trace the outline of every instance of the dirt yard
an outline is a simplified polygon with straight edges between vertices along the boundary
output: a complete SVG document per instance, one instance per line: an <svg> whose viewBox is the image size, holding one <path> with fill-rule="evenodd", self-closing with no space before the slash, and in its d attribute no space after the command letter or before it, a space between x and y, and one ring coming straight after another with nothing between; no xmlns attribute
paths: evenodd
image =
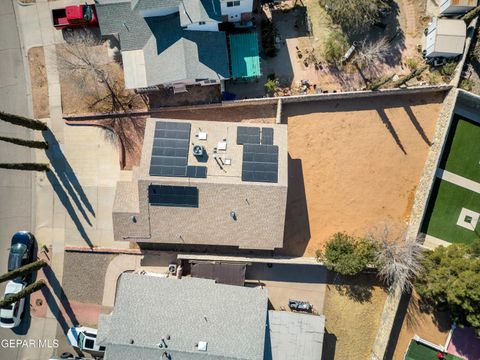
<svg viewBox="0 0 480 360"><path fill-rule="evenodd" d="M221 106L210 108L194 108L187 110L172 110L156 111L152 117L161 118L201 120L215 121L238 122L275 123L276 113L276 104L274 105L246 106L230 107L221 107Z"/></svg>
<svg viewBox="0 0 480 360"><path fill-rule="evenodd" d="M399 309L399 313L405 315L402 316L403 322L396 322L393 329L391 342L386 357L395 360L403 360L406 351L411 340L415 334L426 340L438 345L444 345L446 341L448 333L451 327L451 323L447 312L436 312L432 308L421 303L419 296L414 292L411 297L403 299Z"/></svg>
<svg viewBox="0 0 480 360"><path fill-rule="evenodd" d="M387 295L383 287L380 287L374 275L362 275L351 278L335 278L335 274L329 273L330 280L326 290L324 310L326 321L322 360L369 359L374 341L378 331L382 311Z"/></svg>
<svg viewBox="0 0 480 360"><path fill-rule="evenodd" d="M283 104L283 121L288 121L289 181L284 248L283 252L292 255L313 256L316 249L321 248L333 233L343 231L360 236L379 224L386 221L402 225L408 221L417 185L423 170L438 115L442 105L444 94L386 97L345 101L316 102L296 104Z"/></svg>
<svg viewBox="0 0 480 360"><path fill-rule="evenodd" d="M43 47L35 47L28 50L28 57L29 67L32 89L33 109L35 118L45 118L49 117L48 80L45 65L45 59Z"/></svg>

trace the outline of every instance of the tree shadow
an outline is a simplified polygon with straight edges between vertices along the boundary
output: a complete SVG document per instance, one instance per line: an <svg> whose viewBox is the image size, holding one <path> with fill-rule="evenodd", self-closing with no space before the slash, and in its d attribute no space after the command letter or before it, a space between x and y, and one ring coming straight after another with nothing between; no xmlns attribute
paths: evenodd
<svg viewBox="0 0 480 360"><path fill-rule="evenodd" d="M351 285L335 285L336 290L338 291L340 295L346 296L350 299L356 302L363 303L371 301L372 295L373 285L366 285L368 286L362 285L353 284Z"/></svg>
<svg viewBox="0 0 480 360"><path fill-rule="evenodd" d="M399 306L395 317L386 352L386 359L392 359L396 348L401 331L404 320L407 318L407 312L411 298L411 293L403 294L400 300Z"/></svg>
<svg viewBox="0 0 480 360"><path fill-rule="evenodd" d="M404 109L415 128L424 141L428 146L431 146L432 144L430 140L427 136L423 128L410 107L404 106Z"/></svg>
<svg viewBox="0 0 480 360"><path fill-rule="evenodd" d="M46 150L46 154L60 181L71 197L87 222L91 225L90 221L84 209L84 206L90 214L95 217L95 212L75 174L67 159L63 153L59 144L54 134L53 134L50 129L42 132L45 140L49 144L49 148Z"/></svg>
<svg viewBox="0 0 480 360"><path fill-rule="evenodd" d="M283 248L275 251L279 254L294 256L301 256L303 255L311 237L307 204L303 174L302 162L301 159L292 159L289 153L288 158L288 179L287 202L284 233Z"/></svg>
<svg viewBox="0 0 480 360"><path fill-rule="evenodd" d="M90 240L88 235L85 230L73 207L67 194L62 187L58 179L55 175L53 171L47 171L46 175L54 190L62 204L69 214L81 236L86 242L89 247L92 248L93 244Z"/></svg>
<svg viewBox="0 0 480 360"><path fill-rule="evenodd" d="M50 286L44 295L51 310L55 315L65 333L67 332L69 328L61 311L53 295L54 293L60 303L73 326L79 325L79 323L67 297L61 285L53 271L49 265L43 268L47 280ZM53 290L53 294L51 293L50 288ZM46 298L48 294L49 298ZM56 309L55 313L53 309ZM46 288L45 286L42 290ZM66 325L66 328L63 326Z"/></svg>
<svg viewBox="0 0 480 360"><path fill-rule="evenodd" d="M333 333L331 333L325 328L323 343L322 360L333 360L335 359L335 355L337 339L336 335Z"/></svg>
<svg viewBox="0 0 480 360"><path fill-rule="evenodd" d="M406 156L407 153L396 131L386 113L384 109L377 109L377 112L381 119L384 124L390 133L397 145Z"/></svg>

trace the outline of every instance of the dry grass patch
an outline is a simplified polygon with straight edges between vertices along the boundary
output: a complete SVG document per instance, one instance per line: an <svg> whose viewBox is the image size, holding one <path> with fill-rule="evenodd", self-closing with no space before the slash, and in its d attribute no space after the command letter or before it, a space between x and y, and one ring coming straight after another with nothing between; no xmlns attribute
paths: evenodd
<svg viewBox="0 0 480 360"><path fill-rule="evenodd" d="M48 79L45 65L45 56L43 47L35 47L28 50L28 59L32 90L33 109L35 118L44 118L49 117Z"/></svg>
<svg viewBox="0 0 480 360"><path fill-rule="evenodd" d="M330 281L326 291L324 309L324 313L326 320L325 334L322 360L369 359L374 342L379 328L381 315L387 294L374 275L362 275L351 278L340 277L330 272Z"/></svg>

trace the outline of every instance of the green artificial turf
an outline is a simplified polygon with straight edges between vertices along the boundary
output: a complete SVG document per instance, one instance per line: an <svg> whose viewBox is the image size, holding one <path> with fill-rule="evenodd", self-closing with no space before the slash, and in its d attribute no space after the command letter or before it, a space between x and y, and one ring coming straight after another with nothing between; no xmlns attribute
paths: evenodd
<svg viewBox="0 0 480 360"><path fill-rule="evenodd" d="M436 179L423 224L422 232L446 241L454 243L471 243L476 239L480 238L480 224L477 224L475 232L456 225L462 207L473 211L480 212L480 194L468 190L448 182L444 180Z"/></svg>
<svg viewBox="0 0 480 360"><path fill-rule="evenodd" d="M410 343L407 353L404 360L438 360L437 354L438 350L436 350L422 343L412 340ZM446 360L463 360L456 356L450 354L446 354L445 357Z"/></svg>
<svg viewBox="0 0 480 360"><path fill-rule="evenodd" d="M450 130L440 168L480 183L480 125L472 121L465 120L456 115L453 121L451 130Z"/></svg>

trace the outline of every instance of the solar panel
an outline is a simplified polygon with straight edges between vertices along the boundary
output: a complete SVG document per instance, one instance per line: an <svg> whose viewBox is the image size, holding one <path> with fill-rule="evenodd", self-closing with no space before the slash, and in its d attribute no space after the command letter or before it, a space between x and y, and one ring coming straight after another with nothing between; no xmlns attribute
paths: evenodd
<svg viewBox="0 0 480 360"><path fill-rule="evenodd" d="M207 167L203 166L188 166L187 169L187 177L198 178L206 178L207 176Z"/></svg>
<svg viewBox="0 0 480 360"><path fill-rule="evenodd" d="M149 174L153 176L183 177L187 176L187 171L189 144L191 127L191 123L185 123L157 121L155 125L155 130Z"/></svg>
<svg viewBox="0 0 480 360"><path fill-rule="evenodd" d="M256 127L251 127L239 126L237 129L237 145L252 144L260 144L260 128Z"/></svg>
<svg viewBox="0 0 480 360"><path fill-rule="evenodd" d="M261 131L261 144L272 145L273 145L274 128L262 128Z"/></svg>
<svg viewBox="0 0 480 360"><path fill-rule="evenodd" d="M149 185L149 203L152 205L164 206L185 207L198 207L199 196L198 195L198 188L194 187L175 186L157 185Z"/></svg>
<svg viewBox="0 0 480 360"><path fill-rule="evenodd" d="M274 145L266 145L246 144L243 148L242 179L242 181L261 182L269 182L274 183L278 182L278 146Z"/></svg>

